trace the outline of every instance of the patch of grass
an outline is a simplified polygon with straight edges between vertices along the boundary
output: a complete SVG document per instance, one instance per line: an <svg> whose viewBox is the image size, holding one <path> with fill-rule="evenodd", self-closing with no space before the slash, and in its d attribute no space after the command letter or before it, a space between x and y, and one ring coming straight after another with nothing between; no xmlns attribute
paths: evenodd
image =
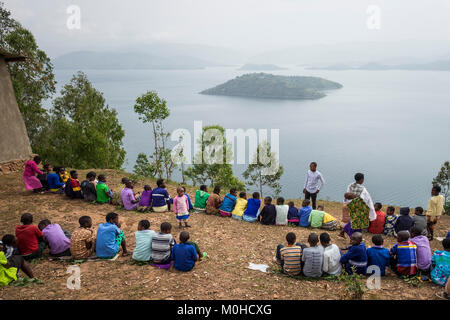
<svg viewBox="0 0 450 320"><path fill-rule="evenodd" d="M401 277L400 277L404 282L414 287L420 287L424 284L423 283L418 277L414 276L403 276Z"/></svg>
<svg viewBox="0 0 450 320"><path fill-rule="evenodd" d="M356 267L352 265L352 274L348 274L344 269L342 273L339 277L339 281L343 282L345 286L345 290L342 294L342 298L345 300L349 299L350 300L361 300L365 292L363 281L363 276L356 273Z"/></svg>
<svg viewBox="0 0 450 320"><path fill-rule="evenodd" d="M40 280L36 278L20 278L20 276L17 280L12 283L11 282L11 286L20 287L24 287L28 286L32 284L42 284L44 283Z"/></svg>

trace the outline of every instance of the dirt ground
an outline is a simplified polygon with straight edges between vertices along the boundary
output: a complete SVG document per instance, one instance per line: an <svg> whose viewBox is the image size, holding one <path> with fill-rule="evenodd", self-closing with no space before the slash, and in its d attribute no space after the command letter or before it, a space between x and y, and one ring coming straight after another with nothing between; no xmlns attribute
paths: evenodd
<svg viewBox="0 0 450 320"><path fill-rule="evenodd" d="M245 299L298 299L302 300L319 299L341 299L345 288L344 283L340 281L296 279L274 272L278 268L272 260L277 244L284 243L286 232L295 232L299 241L304 243L311 232L321 233L323 231L296 227L266 226L201 214L192 214L190 220L191 239L199 244L201 250L207 252L208 256L204 261L197 263L192 272L183 273L173 270L166 271L149 266L133 265L131 257L120 257L114 261L90 261L81 264L81 290L69 290L66 285L69 262L51 261L46 258L31 264L35 275L42 283L35 283L22 287L11 286L0 288L0 299L87 299ZM107 212L115 211L119 214L129 250L133 251L135 244L134 234L139 220L148 219L153 230L159 230L160 223L167 221L173 224L172 234L178 239L177 221L173 212L145 214L120 210L111 205L93 205L80 200L71 200L62 195L46 194L34 194L25 190L20 172L0 176L0 236L9 233L14 234L16 225L20 225L20 215L26 212L33 213L35 225L42 219L47 218L72 232L78 225L78 218L83 215L92 216L94 226L104 222ZM366 290L363 299L437 299L436 294L444 289L431 283L422 283L417 287L389 273L382 280L380 290ZM109 186L115 190L120 190L120 180L126 173L109 170L96 170L98 174L106 172ZM450 216L444 216L439 222L435 236L444 238L450 228ZM325 210L337 218L341 218L341 203L318 201L325 205ZM247 269L249 262L266 264L271 267L267 273ZM333 242L342 248L348 241L338 237L338 231L330 232ZM155 187L154 181L140 181L134 189L142 192L144 184L149 183ZM441 242L434 240L430 243L432 250L442 250ZM387 238L384 245L389 248L395 243L394 238ZM371 235L364 233L364 239L367 246L371 245ZM169 193L174 196L176 185L169 185ZM195 188L188 188L189 194L193 199ZM88 170L81 170L79 176L83 178ZM300 206L301 200L296 199L296 207ZM48 256L48 248L43 253Z"/></svg>

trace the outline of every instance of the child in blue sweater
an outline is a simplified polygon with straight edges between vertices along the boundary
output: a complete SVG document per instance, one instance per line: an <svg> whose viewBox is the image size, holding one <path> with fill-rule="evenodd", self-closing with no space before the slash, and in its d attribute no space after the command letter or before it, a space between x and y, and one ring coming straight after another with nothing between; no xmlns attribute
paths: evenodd
<svg viewBox="0 0 450 320"><path fill-rule="evenodd" d="M356 273L362 275L366 275L367 265L367 254L365 245L362 241L362 235L359 231L352 234L350 241L351 246L342 250L348 250L348 252L341 257L340 261L343 265L346 271L349 275L353 274L352 266L356 267Z"/></svg>
<svg viewBox="0 0 450 320"><path fill-rule="evenodd" d="M312 208L310 205L310 200L307 199L302 202L302 207L299 211L299 225L303 227L308 227L310 226L309 217L312 210Z"/></svg>
<svg viewBox="0 0 450 320"><path fill-rule="evenodd" d="M372 237L372 243L375 245L367 249L368 266L377 265L380 269L380 275L385 277L385 270L390 264L390 254L388 249L383 247L383 243L384 241L381 235L377 234Z"/></svg>
<svg viewBox="0 0 450 320"><path fill-rule="evenodd" d="M294 206L294 202L292 201L291 201L287 204L289 205L288 216L288 223L297 226L299 225L299 214L298 209Z"/></svg>
<svg viewBox="0 0 450 320"><path fill-rule="evenodd" d="M222 217L231 217L232 215L232 211L233 211L237 201L237 193L236 189L232 188L229 193L225 195L223 202L219 209L219 213L220 213Z"/></svg>

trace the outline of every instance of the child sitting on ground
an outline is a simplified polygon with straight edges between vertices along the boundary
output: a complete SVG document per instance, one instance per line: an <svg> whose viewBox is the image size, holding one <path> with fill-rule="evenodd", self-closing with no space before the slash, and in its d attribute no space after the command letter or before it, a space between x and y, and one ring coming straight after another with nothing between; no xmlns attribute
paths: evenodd
<svg viewBox="0 0 450 320"><path fill-rule="evenodd" d="M111 191L106 184L106 176L102 174L101 173L98 177L98 182L96 188L97 197L96 201L101 204L110 203L113 195L112 189Z"/></svg>
<svg viewBox="0 0 450 320"><path fill-rule="evenodd" d="M128 211L132 211L136 209L138 206L139 201L140 200L136 199L133 189L134 187L132 181L128 180L125 182L125 186L121 191L121 197L124 209Z"/></svg>
<svg viewBox="0 0 450 320"><path fill-rule="evenodd" d="M50 255L56 257L71 256L70 247L71 242L69 237L65 233L59 224L51 224L50 220L44 219L38 224L38 228L43 232L44 240L48 245L50 249Z"/></svg>
<svg viewBox="0 0 450 320"><path fill-rule="evenodd" d="M187 227L191 227L187 222L190 216L189 211L189 206L188 199L184 192L184 190L182 187L178 187L177 190L177 196L174 198L173 203L173 210L179 223L179 227L181 230L182 226L182 222L184 222L186 228Z"/></svg>
<svg viewBox="0 0 450 320"><path fill-rule="evenodd" d="M259 209L261 205L260 195L259 192L255 192L252 194L252 198L248 199L247 203L247 207L244 212L243 217L243 221L251 222L255 222L257 219L259 215Z"/></svg>
<svg viewBox="0 0 450 320"><path fill-rule="evenodd" d="M81 190L83 194L83 199L86 201L92 202L96 201L97 196L95 178L96 180L96 173L92 171L86 174L86 180L82 181L81 186Z"/></svg>
<svg viewBox="0 0 450 320"><path fill-rule="evenodd" d="M97 257L104 259L111 259L115 257L118 253L121 247L123 251L122 254L124 256L130 255L127 250L124 232L120 229L121 225L119 221L119 214L111 212L106 215L106 223L100 224L97 231L96 247L96 251Z"/></svg>
<svg viewBox="0 0 450 320"><path fill-rule="evenodd" d="M298 209L295 206L293 201L290 201L288 204L289 208L288 213L288 223L293 225L298 227L299 221Z"/></svg>
<svg viewBox="0 0 450 320"><path fill-rule="evenodd" d="M64 182L62 182L60 177L59 174L59 169L60 168L56 167L52 170L55 172L47 174L47 182L50 192L59 194L63 193Z"/></svg>
<svg viewBox="0 0 450 320"><path fill-rule="evenodd" d="M410 236L408 231L403 230L397 233L397 243L392 247L390 251L391 259L391 268L397 275L402 276L400 275L411 276L417 274L417 258L416 254L417 246L412 242L408 240Z"/></svg>
<svg viewBox="0 0 450 320"><path fill-rule="evenodd" d="M118 192L112 192L111 190L111 194L112 196L109 203L115 206L123 207L122 192L121 192L125 187L126 189L126 183L131 180L130 179L126 177L124 177L121 179L121 183L123 186L122 190L121 190ZM133 194L134 196L134 193Z"/></svg>
<svg viewBox="0 0 450 320"><path fill-rule="evenodd" d="M387 209L386 213L384 229L384 235L388 236L392 236L392 237L396 236L395 229L395 225L398 218L399 217L394 214L395 212L395 208L391 206L390 205Z"/></svg>
<svg viewBox="0 0 450 320"><path fill-rule="evenodd" d="M135 232L136 244L135 250L133 252L132 258L137 261L146 262L150 261L152 253L152 239L156 232L150 229L150 222L147 220L141 220L138 224L138 231Z"/></svg>
<svg viewBox="0 0 450 320"><path fill-rule="evenodd" d="M21 270L30 278L34 278L32 270L30 266L20 254L17 245L16 237L11 234L5 234L0 242L0 246L4 245L2 250L0 247L0 252L3 251L7 260L8 264L12 267L18 268L16 270Z"/></svg>
<svg viewBox="0 0 450 320"><path fill-rule="evenodd" d="M312 228L321 228L323 223L324 215L324 211L322 210L312 210L310 213L308 220L309 223Z"/></svg>
<svg viewBox="0 0 450 320"><path fill-rule="evenodd" d="M78 219L80 227L75 230L72 235L70 241L70 251L74 259L86 259L90 257L93 253L96 246L96 236L97 238L96 230L92 228L92 219L88 216L83 216Z"/></svg>
<svg viewBox="0 0 450 320"><path fill-rule="evenodd" d="M390 254L388 249L383 247L384 240L381 235L377 234L372 237L372 243L375 245L367 249L368 265L369 266L375 265L379 267L381 276L385 276L385 272L386 268L390 265Z"/></svg>
<svg viewBox="0 0 450 320"><path fill-rule="evenodd" d="M145 185L141 196L137 208L138 211L143 213L148 212L150 211L152 202L152 189L150 185Z"/></svg>
<svg viewBox="0 0 450 320"><path fill-rule="evenodd" d="M310 226L309 217L312 210L312 208L310 205L310 200L307 199L302 202L302 207L299 211L299 225L303 227L308 227Z"/></svg>
<svg viewBox="0 0 450 320"><path fill-rule="evenodd" d="M40 175L38 172L37 177L42 185L42 189L46 191L49 190L48 182L47 181L47 177L51 172L51 168L50 164L45 164L44 163L42 172Z"/></svg>
<svg viewBox="0 0 450 320"><path fill-rule="evenodd" d="M236 200L236 204L234 209L232 212L232 218L233 218L237 220L242 220L244 212L247 206L247 197L245 192L240 192L239 194L239 198Z"/></svg>
<svg viewBox="0 0 450 320"><path fill-rule="evenodd" d="M441 286L445 286L447 282L447 288L448 288L450 273L450 238L447 238L442 241L444 251L436 250L432 257L431 278L434 283Z"/></svg>
<svg viewBox="0 0 450 320"><path fill-rule="evenodd" d="M280 265L282 269L285 274L294 276L300 274L302 270L301 265L302 251L303 251L302 247L298 244L296 244L296 236L294 232L290 232L286 235L287 247L280 244L277 246L276 255L276 262Z"/></svg>
<svg viewBox="0 0 450 320"><path fill-rule="evenodd" d="M60 179L63 183L66 183L70 177L69 173L64 169L66 168L61 166L59 167L58 168L58 172Z"/></svg>
<svg viewBox="0 0 450 320"><path fill-rule="evenodd" d="M279 197L278 199L277 197L277 205L275 206L276 212L276 225L283 226L288 224L288 216L289 206L284 204L284 200L285 201L283 197Z"/></svg>
<svg viewBox="0 0 450 320"><path fill-rule="evenodd" d="M323 265L322 269L325 274L333 275L337 276L341 274L342 270L342 265L341 267L340 261L341 255L339 247L335 244L331 244L331 239L328 233L321 233L319 239L324 251L323 252Z"/></svg>
<svg viewBox="0 0 450 320"><path fill-rule="evenodd" d="M319 240L319 236L315 233L311 233L308 237L308 242L310 247L303 249L302 261L304 261L303 274L308 277L318 278L322 275L323 261L324 248L322 246L318 246Z"/></svg>
<svg viewBox="0 0 450 320"><path fill-rule="evenodd" d="M430 270L432 254L431 253L430 244L427 236L422 234L423 229L418 226L413 226L411 229L411 237L409 240L415 244L417 248L416 250L416 254L418 271L428 274ZM424 227L426 231L426 223Z"/></svg>
<svg viewBox="0 0 450 320"><path fill-rule="evenodd" d="M221 205L219 209L219 212L222 217L231 217L232 215L232 211L233 211L236 204L237 198L236 199L237 193L236 189L232 188L229 193L226 194Z"/></svg>
<svg viewBox="0 0 450 320"><path fill-rule="evenodd" d="M31 213L26 213L21 216L21 222L24 224L16 227L15 233L17 240L17 246L21 255L28 261L38 258L42 257L42 252L45 247L45 243L43 240L43 234L41 230L36 226L32 225L33 217Z"/></svg>
<svg viewBox="0 0 450 320"><path fill-rule="evenodd" d="M164 265L168 265L171 261L171 255L172 247L177 243L171 234L172 226L169 222L163 222L160 227L160 232L157 232L152 238L152 259L155 264Z"/></svg>
<svg viewBox="0 0 450 320"><path fill-rule="evenodd" d="M205 212L206 208L206 204L209 197L209 193L207 191L207 186L205 185L201 185L199 190L196 191L195 195L194 210L197 212Z"/></svg>
<svg viewBox="0 0 450 320"><path fill-rule="evenodd" d="M3 244L4 243L0 242L0 287L5 286L9 285L8 284L17 280L17 276L18 270L16 267L11 266L5 255L4 251L3 250Z"/></svg>
<svg viewBox="0 0 450 320"><path fill-rule="evenodd" d="M77 171L73 170L71 171L70 172L70 178L66 181L65 190L66 196L70 197L72 199L83 199L83 197L81 189L81 185L78 179L78 175Z"/></svg>
<svg viewBox="0 0 450 320"><path fill-rule="evenodd" d="M170 203L171 199L167 190L166 189L166 185L163 179L159 179L158 181L157 179L157 188L152 189L152 210L155 212L161 213L162 212L166 212L170 210Z"/></svg>
<svg viewBox="0 0 450 320"><path fill-rule="evenodd" d="M384 230L385 220L386 215L382 210L381 212L382 207L381 203L378 202L374 204L374 206L376 214L376 219L370 222L368 230L369 233L376 234L382 234Z"/></svg>
<svg viewBox="0 0 450 320"><path fill-rule="evenodd" d="M269 197L265 197L264 202L264 206L258 218L261 224L266 225L275 225L276 221L276 216L277 214L275 206L272 203L272 198L268 196Z"/></svg>
<svg viewBox="0 0 450 320"><path fill-rule="evenodd" d="M337 219L330 214L324 211L324 207L323 205L319 205L317 208L317 210L325 212L324 213L323 222L321 228L322 229L326 230L333 231L337 230L339 226L339 223Z"/></svg>
<svg viewBox="0 0 450 320"><path fill-rule="evenodd" d="M415 210L414 216L412 217L413 219L413 228L414 226L416 227L421 230L421 234L425 236L429 235L428 234L427 229L427 217L424 213L424 209L421 207L416 207Z"/></svg>
<svg viewBox="0 0 450 320"><path fill-rule="evenodd" d="M404 207L400 208L400 215L397 220L395 224L395 231L397 234L401 231L409 231L413 225L414 222L412 218L409 214L410 212L410 208L408 207Z"/></svg>
<svg viewBox="0 0 450 320"><path fill-rule="evenodd" d="M365 245L362 241L362 234L359 232L355 232L351 235L350 242L351 245L343 250L348 250L348 252L341 257L340 261L344 266L346 273L350 275L353 274L352 266L356 268L356 273L361 275L365 275L367 270L367 263L368 259Z"/></svg>
<svg viewBox="0 0 450 320"><path fill-rule="evenodd" d="M195 262L200 258L196 251L194 246L190 244L186 244L189 239L189 233L186 231L182 231L179 236L180 244L175 244L172 250L171 257L174 262L174 266L176 270L180 271L185 272L192 270L195 265Z"/></svg>
<svg viewBox="0 0 450 320"><path fill-rule="evenodd" d="M215 186L212 194L208 197L206 206L205 213L209 215L214 215L219 214L219 209L222 203L222 200L220 195L221 187L219 186Z"/></svg>

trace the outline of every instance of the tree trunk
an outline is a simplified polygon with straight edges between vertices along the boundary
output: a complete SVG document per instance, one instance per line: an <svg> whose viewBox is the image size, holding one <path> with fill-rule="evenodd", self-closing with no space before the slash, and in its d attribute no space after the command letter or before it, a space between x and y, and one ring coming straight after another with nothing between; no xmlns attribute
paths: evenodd
<svg viewBox="0 0 450 320"><path fill-rule="evenodd" d="M259 185L260 189L261 199L263 199L263 195L262 188L263 184L262 186L262 174L260 169L259 174Z"/></svg>
<svg viewBox="0 0 450 320"><path fill-rule="evenodd" d="M154 136L154 141L155 155L155 159L156 169L158 176L158 178L162 178L162 174L160 168L159 150L158 141L157 131L155 125L155 121L152 121L152 124Z"/></svg>
<svg viewBox="0 0 450 320"><path fill-rule="evenodd" d="M182 182L183 184L187 184L186 183L184 172L184 162L181 162L181 166Z"/></svg>

